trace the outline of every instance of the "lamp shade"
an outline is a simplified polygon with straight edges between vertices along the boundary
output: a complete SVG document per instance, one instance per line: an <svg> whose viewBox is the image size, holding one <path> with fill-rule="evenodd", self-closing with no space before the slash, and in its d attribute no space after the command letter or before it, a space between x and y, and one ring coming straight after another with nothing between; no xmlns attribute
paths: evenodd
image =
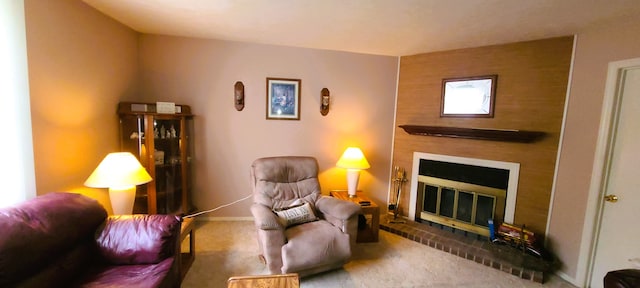
<svg viewBox="0 0 640 288"><path fill-rule="evenodd" d="M134 155L128 152L109 153L88 178L85 182L84 185L88 187L99 188L112 188L121 189L150 182L152 178Z"/></svg>
<svg viewBox="0 0 640 288"><path fill-rule="evenodd" d="M360 170L371 168L368 162L359 148L355 147L348 147L344 152L336 164L337 167L347 169L347 175L348 193L349 197L356 197L357 186L358 186Z"/></svg>
<svg viewBox="0 0 640 288"><path fill-rule="evenodd" d="M348 147L344 152L341 157L335 165L340 168L361 170L370 168L370 164L368 162L360 149L356 147Z"/></svg>

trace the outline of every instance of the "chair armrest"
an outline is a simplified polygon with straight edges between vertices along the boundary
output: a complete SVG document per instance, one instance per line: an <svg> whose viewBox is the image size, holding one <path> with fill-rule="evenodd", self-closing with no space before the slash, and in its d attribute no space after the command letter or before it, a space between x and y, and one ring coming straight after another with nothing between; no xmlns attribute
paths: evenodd
<svg viewBox="0 0 640 288"><path fill-rule="evenodd" d="M284 230L284 226L280 223L276 214L269 208L263 205L259 204L253 204L251 207L251 212L254 218L254 222L257 229L266 230Z"/></svg>
<svg viewBox="0 0 640 288"><path fill-rule="evenodd" d="M325 220L337 227L344 233L349 234L351 244L355 243L357 232L358 214L362 213L360 205L354 203L349 201L341 200L333 197L323 196L316 201L316 208L322 213Z"/></svg>
<svg viewBox="0 0 640 288"><path fill-rule="evenodd" d="M260 204L255 203L251 206L250 210L254 218L255 227L257 228L258 240L260 252L260 257L267 266L271 274L277 274L282 273L282 247L287 241L285 234L285 227L280 223L276 214L268 207Z"/></svg>
<svg viewBox="0 0 640 288"><path fill-rule="evenodd" d="M96 243L101 255L109 262L113 264L155 264L160 262L165 259L176 255L179 240L181 224L181 217L173 215L119 215L108 217L103 224L96 232Z"/></svg>
<svg viewBox="0 0 640 288"><path fill-rule="evenodd" d="M360 205L356 204L352 202L338 199L333 197L325 196L321 196L316 202L316 207L320 212L324 214L340 220L347 220L352 217L360 213L361 209Z"/></svg>

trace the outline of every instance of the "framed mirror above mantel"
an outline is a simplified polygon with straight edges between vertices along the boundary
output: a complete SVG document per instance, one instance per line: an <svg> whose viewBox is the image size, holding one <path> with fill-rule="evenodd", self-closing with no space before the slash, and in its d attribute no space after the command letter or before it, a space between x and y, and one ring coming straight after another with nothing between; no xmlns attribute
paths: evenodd
<svg viewBox="0 0 640 288"><path fill-rule="evenodd" d="M441 117L481 117L490 118L494 117L495 98L497 82L497 75L488 75L484 76L480 76L442 79L442 85L441 108Z"/></svg>

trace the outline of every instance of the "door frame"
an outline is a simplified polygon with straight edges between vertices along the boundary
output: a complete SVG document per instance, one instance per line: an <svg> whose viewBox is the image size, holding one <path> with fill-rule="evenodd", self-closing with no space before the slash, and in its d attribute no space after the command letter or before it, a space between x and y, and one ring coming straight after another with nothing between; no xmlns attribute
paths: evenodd
<svg viewBox="0 0 640 288"><path fill-rule="evenodd" d="M599 235L604 207L604 199L609 176L609 169L611 165L611 158L616 134L620 108L620 92L623 73L627 70L640 67L640 58L635 58L631 59L609 62L598 136L596 147L589 191L587 201L587 208L585 216L585 225L583 231L580 255L587 255L587 257L580 256L581 260L578 264L578 274L583 274L583 277L577 277L577 279L582 278L586 286L590 288L596 252L598 248L597 242Z"/></svg>

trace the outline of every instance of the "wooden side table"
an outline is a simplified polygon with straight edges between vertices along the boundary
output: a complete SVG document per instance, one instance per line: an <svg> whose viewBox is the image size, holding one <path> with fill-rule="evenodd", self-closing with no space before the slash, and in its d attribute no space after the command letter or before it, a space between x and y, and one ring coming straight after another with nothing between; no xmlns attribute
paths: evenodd
<svg viewBox="0 0 640 288"><path fill-rule="evenodd" d="M183 280L187 272L190 268L195 259L195 237L194 222L193 218L183 218L181 229L180 240L180 275ZM182 252L182 241L183 243L188 236L189 239L188 252Z"/></svg>
<svg viewBox="0 0 640 288"><path fill-rule="evenodd" d="M362 213L366 219L369 214L372 219L367 219L367 225L361 230L359 226L356 242L359 243L374 242L378 242L378 238L380 214L380 209L378 205L360 191L356 192L356 197L350 198L346 190L330 190L330 195L336 198L353 202L361 206ZM359 203L362 201L369 201L370 205L364 206Z"/></svg>

